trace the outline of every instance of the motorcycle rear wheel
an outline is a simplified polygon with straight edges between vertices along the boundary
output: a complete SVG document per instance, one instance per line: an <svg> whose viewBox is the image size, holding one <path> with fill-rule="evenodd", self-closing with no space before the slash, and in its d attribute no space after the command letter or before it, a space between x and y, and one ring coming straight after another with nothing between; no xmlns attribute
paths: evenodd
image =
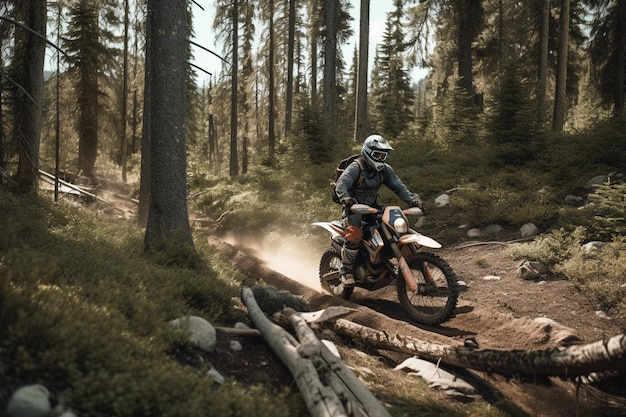
<svg viewBox="0 0 626 417"><path fill-rule="evenodd" d="M340 269L342 265L340 254L332 248L329 248L324 251L320 260L319 273L320 283L323 289L330 293L331 295L336 297L341 296L346 300L350 298L355 287L344 287L344 286L340 279Z"/></svg>
<svg viewBox="0 0 626 417"><path fill-rule="evenodd" d="M399 301L404 310L412 320L419 323L431 325L442 323L451 317L457 304L459 293L456 275L447 262L435 254L427 252L420 252L410 256L406 260L417 281L418 289L416 293L411 292L408 288L404 279L400 276L397 281L397 289ZM425 278L427 274L433 279L428 283ZM425 272L424 268L429 268Z"/></svg>

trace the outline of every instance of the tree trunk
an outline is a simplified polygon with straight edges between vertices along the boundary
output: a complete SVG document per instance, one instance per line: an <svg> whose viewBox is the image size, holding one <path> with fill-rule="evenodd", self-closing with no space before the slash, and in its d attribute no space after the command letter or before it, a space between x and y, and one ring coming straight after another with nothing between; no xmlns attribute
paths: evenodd
<svg viewBox="0 0 626 417"><path fill-rule="evenodd" d="M626 335L622 334L605 341L600 341L584 345L578 345L565 348L556 348L537 351L522 351L518 350L506 351L476 349L432 343L398 335L393 335L353 323L344 319L338 319L333 326L333 330L373 347L406 353L455 366L474 369L474 370L505 375L534 375L572 377L606 371L626 371Z"/></svg>
<svg viewBox="0 0 626 417"><path fill-rule="evenodd" d="M186 98L187 52L188 29L186 0L171 0L166 2L154 0L148 2L150 20L148 37L150 41L150 81L151 85L150 104L151 119L150 128L150 189L151 195L145 237L145 250L164 250L184 244L193 247L187 209L186 158L185 118Z"/></svg>
<svg viewBox="0 0 626 417"><path fill-rule="evenodd" d="M239 7L238 0L234 0L232 4L232 18L233 22L232 45L231 82L231 115L230 125L231 130L230 137L230 154L229 169L230 177L237 177L239 174L238 159L238 152L237 139L238 135L237 120L237 111L238 105L237 101L238 81L238 23Z"/></svg>
<svg viewBox="0 0 626 417"><path fill-rule="evenodd" d="M568 53L569 33L570 9L570 0L561 0L559 32L559 40L557 60L557 68L555 94L554 104L553 121L552 127L554 131L562 131L565 123L565 115L567 107L567 96L566 92L567 78Z"/></svg>
<svg viewBox="0 0 626 417"><path fill-rule="evenodd" d="M471 7L471 0L465 0L460 3L464 5L461 9L457 9L458 28L457 43L457 55L458 73L460 78L459 84L472 98L474 95L473 74L472 43L474 39L473 33L475 32L474 27L478 24L473 21L474 14L469 12L468 8Z"/></svg>
<svg viewBox="0 0 626 417"><path fill-rule="evenodd" d="M152 114L151 108L152 94L152 55L151 48L152 44L151 37L146 36L145 55L144 92L144 102L142 126L140 182L138 216L138 222L141 227L145 227L147 223L151 192L150 193L151 177L151 138L150 138ZM148 7L146 19L146 33L151 33L152 10Z"/></svg>
<svg viewBox="0 0 626 417"><path fill-rule="evenodd" d="M370 4L370 0L361 0L360 11L359 38L359 46L358 67L357 80L356 103L355 130L355 134L354 139L356 143L364 140L367 134L367 110L368 67L369 53L369 30Z"/></svg>
<svg viewBox="0 0 626 417"><path fill-rule="evenodd" d="M276 114L275 105L275 83L274 79L275 51L274 15L274 0L269 0L269 19L268 23L269 27L269 42L268 77L268 141L268 153L270 164L273 165L273 161L275 154L275 144L276 140L275 125Z"/></svg>
<svg viewBox="0 0 626 417"><path fill-rule="evenodd" d="M285 104L285 136L291 132L293 108L294 80L294 73L295 39L296 1L297 0L289 0L288 33L288 46L287 69L286 103Z"/></svg>
<svg viewBox="0 0 626 417"><path fill-rule="evenodd" d="M125 184L127 181L127 134L127 119L128 85L128 42L129 20L129 0L124 0L124 19L123 54L123 70L122 97L121 124L120 128L121 132L121 158L122 180Z"/></svg>
<svg viewBox="0 0 626 417"><path fill-rule="evenodd" d="M550 0L539 0L541 5L541 12L540 41L540 54L538 75L537 96L538 104L541 120L545 120L547 85L548 64L549 48L549 32L550 10Z"/></svg>
<svg viewBox="0 0 626 417"><path fill-rule="evenodd" d="M336 86L337 50L337 35L338 31L337 12L338 7L337 0L324 0L324 21L326 32L324 43L324 68L323 91L324 114L328 124L329 132L335 133L337 129L336 110L337 93Z"/></svg>
<svg viewBox="0 0 626 417"><path fill-rule="evenodd" d="M624 90L626 87L625 82L626 62L626 6L623 2L619 2L617 6L618 12L618 20L622 23L618 25L616 39L617 58L616 71L615 105L614 114L617 117L622 116L624 109Z"/></svg>
<svg viewBox="0 0 626 417"><path fill-rule="evenodd" d="M3 88L0 88L0 185L4 184L3 183L3 175L6 168L5 158L4 143L4 125L3 121L4 119L3 100L2 96L3 92ZM3 61L0 53L0 68L3 68Z"/></svg>
<svg viewBox="0 0 626 417"><path fill-rule="evenodd" d="M98 131L98 105L99 85L98 81L99 73L98 63L99 57L91 50L84 49L78 53L80 58L77 62L78 78L78 102L80 110L78 126L79 134L79 169L83 175L95 182L96 178L95 171L95 164L97 156L99 138ZM98 28L100 24L98 18L99 6L90 3L86 0L81 0L81 11L84 15L84 19L89 21L88 26ZM100 43L98 30L86 30L81 33L81 44L90 46Z"/></svg>
<svg viewBox="0 0 626 417"><path fill-rule="evenodd" d="M20 80L21 85L30 97L24 94L19 94L16 103L16 120L14 121L19 157L17 176L18 190L25 193L37 194L38 190L37 174L39 166L39 152L42 122L43 86L43 71L45 52L45 43L47 16L46 1L40 0L30 0L27 10L26 25L40 36L30 32L22 33L25 40L24 48L20 50L22 55L18 57L26 72Z"/></svg>

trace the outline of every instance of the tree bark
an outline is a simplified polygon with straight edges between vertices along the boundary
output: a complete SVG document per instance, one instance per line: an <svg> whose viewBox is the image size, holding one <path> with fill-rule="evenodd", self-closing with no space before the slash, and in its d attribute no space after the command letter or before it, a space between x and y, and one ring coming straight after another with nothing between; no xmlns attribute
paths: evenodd
<svg viewBox="0 0 626 417"><path fill-rule="evenodd" d="M187 48L188 33L186 0L171 0L166 2L155 0L150 0L148 5L151 18L150 25L150 78L151 85L150 104L151 119L150 128L150 202L145 237L145 249L163 250L183 244L193 247L187 209L185 113L186 103Z"/></svg>
<svg viewBox="0 0 626 417"><path fill-rule="evenodd" d="M369 30L370 4L370 0L361 0L360 11L359 38L358 70L357 77L356 105L355 128L355 134L354 138L355 142L363 141L367 133L367 110L368 67L369 53Z"/></svg>
<svg viewBox="0 0 626 417"><path fill-rule="evenodd" d="M566 101L567 97L566 91L567 79L568 52L569 34L570 8L570 0L561 0L559 32L559 42L557 60L557 68L555 94L554 104L553 121L552 127L554 131L562 131L565 123L565 116L567 105Z"/></svg>
<svg viewBox="0 0 626 417"><path fill-rule="evenodd" d="M290 134L292 125L293 103L294 81L294 73L295 40L296 0L289 0L288 23L288 46L287 69L286 101L285 106L285 135Z"/></svg>
<svg viewBox="0 0 626 417"><path fill-rule="evenodd" d="M336 79L337 57L337 35L338 31L337 12L338 7L337 0L324 0L324 21L326 32L324 42L324 63L323 96L324 112L328 125L329 131L333 133L336 132L337 126L336 110L337 92Z"/></svg>
<svg viewBox="0 0 626 417"><path fill-rule="evenodd" d="M428 359L474 370L505 375L533 375L571 377L606 371L626 371L626 334L617 335L606 341L600 341L584 345L571 346L566 348L556 348L537 351L504 351L485 349L476 349L432 343L398 335L393 335L353 323L344 319L338 319L332 326L333 330L374 347L415 355Z"/></svg>
<svg viewBox="0 0 626 417"><path fill-rule="evenodd" d="M275 128L276 111L275 106L275 82L274 78L275 52L274 10L274 0L269 0L269 19L268 23L269 29L269 51L268 74L268 153L270 164L274 163L276 135Z"/></svg>
<svg viewBox="0 0 626 417"><path fill-rule="evenodd" d="M538 106L541 118L545 120L547 86L547 82L549 47L549 32L550 10L550 0L539 0L541 5L541 12L540 41L540 53L538 77L537 94Z"/></svg>
<svg viewBox="0 0 626 417"><path fill-rule="evenodd" d="M230 137L230 150L229 169L230 177L236 177L239 175L238 160L238 153L237 138L238 134L237 117L238 99L237 101L238 81L238 26L239 4L238 0L234 0L232 4L232 22L233 26L232 41L231 85L231 103L230 126L231 130Z"/></svg>
<svg viewBox="0 0 626 417"><path fill-rule="evenodd" d="M19 50L22 55L17 58L23 65L26 73L19 81L29 97L24 94L19 94L15 104L16 110L15 130L18 147L19 158L17 175L18 191L26 193L37 194L38 190L37 173L39 165L39 153L42 122L43 88L43 71L45 52L45 41L47 16L46 1L40 0L30 0L27 9L26 22L28 27L39 35L29 32L23 33L24 43L24 48Z"/></svg>

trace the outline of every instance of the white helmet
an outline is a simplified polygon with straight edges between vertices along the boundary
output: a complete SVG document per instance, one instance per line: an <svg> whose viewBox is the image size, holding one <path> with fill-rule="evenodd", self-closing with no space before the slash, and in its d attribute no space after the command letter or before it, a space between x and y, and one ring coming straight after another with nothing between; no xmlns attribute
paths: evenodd
<svg viewBox="0 0 626 417"><path fill-rule="evenodd" d="M365 139L361 152L361 154L368 164L373 167L378 171L382 171L384 168L384 162L386 159L389 151L393 151L393 149L385 138L379 135L371 135Z"/></svg>

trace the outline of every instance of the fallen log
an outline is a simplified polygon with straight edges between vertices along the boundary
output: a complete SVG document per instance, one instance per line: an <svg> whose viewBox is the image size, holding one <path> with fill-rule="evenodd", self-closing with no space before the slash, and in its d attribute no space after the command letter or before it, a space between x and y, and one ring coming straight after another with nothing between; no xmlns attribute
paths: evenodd
<svg viewBox="0 0 626 417"><path fill-rule="evenodd" d="M461 346L454 346L427 342L413 338L390 334L360 325L344 319L339 319L329 325L335 332L352 338L373 347L414 355L427 359L474 370L505 375L555 376L569 378L598 372L613 371L622 372L626 371L626 334L620 334L609 339L588 344L534 351L477 349Z"/></svg>
<svg viewBox="0 0 626 417"><path fill-rule="evenodd" d="M291 309L285 309L283 312L296 333L303 346L309 347L306 354L312 361L316 368L321 380L333 389L343 401L350 416L391 417L389 413L367 388L348 368L340 359L333 355L330 351L317 337L300 314ZM301 349L301 354L305 353Z"/></svg>
<svg viewBox="0 0 626 417"><path fill-rule="evenodd" d="M311 360L302 357L301 353L312 350L310 346L304 347L290 334L286 330L270 321L259 307L250 288L243 288L242 293L242 299L248 308L248 312L257 329L262 333L263 337L270 347L287 367L293 376L309 411L315 417L339 417L348 415L336 393L329 387L322 384L318 377L317 371Z"/></svg>

